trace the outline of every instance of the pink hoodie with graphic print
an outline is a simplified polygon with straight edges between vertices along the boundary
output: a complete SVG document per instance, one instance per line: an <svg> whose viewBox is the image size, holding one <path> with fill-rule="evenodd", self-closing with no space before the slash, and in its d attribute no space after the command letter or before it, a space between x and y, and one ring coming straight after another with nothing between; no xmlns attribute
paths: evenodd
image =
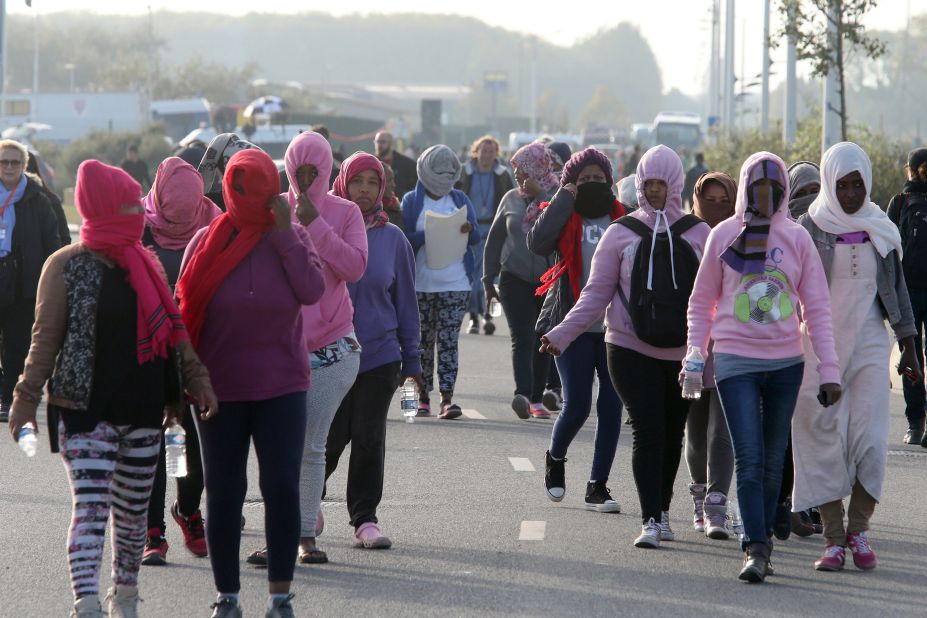
<svg viewBox="0 0 927 618"><path fill-rule="evenodd" d="M605 311L606 342L629 349L659 360L683 360L686 348L658 348L641 341L636 335L629 315L618 293L618 286L628 294L630 290L634 258L642 237L623 225L610 225L600 240L593 256L589 278L577 302L561 323L545 335L554 346L563 351ZM683 216L681 197L684 180L682 164L677 154L663 145L648 150L641 159L637 171L637 179L639 208L629 215L644 222L653 230L659 219L661 232L665 230L665 221L649 203L644 193L644 183L650 179L663 180L667 185L667 196L663 211L670 226ZM707 224L702 223L685 232L682 236L701 257L710 229Z"/></svg>
<svg viewBox="0 0 927 618"><path fill-rule="evenodd" d="M787 203L789 187L785 186L784 197L771 219L764 273L744 275L730 268L720 257L742 231L747 203L747 179L751 170L765 159L778 166L787 186L788 174L782 159L770 153L760 152L751 156L742 167L734 216L718 224L710 233L688 308L688 345L706 350L710 339L714 341L713 353L732 354L754 359L779 360L803 355L799 316L799 307L816 355L820 360L817 370L822 383L840 383L839 363L835 351L830 308L829 288L818 252L806 230L790 218Z"/></svg>
<svg viewBox="0 0 927 618"><path fill-rule="evenodd" d="M309 353L336 341L353 331L353 308L346 284L358 281L366 270L368 253L366 228L359 208L352 202L328 193L328 184L333 163L331 147L322 135L308 130L292 140L285 154L285 167L290 186L288 193L282 194L295 209L298 196L296 169L307 163L316 166L317 176L305 193L321 214L307 227L322 264L325 289L322 299L317 303L303 308L303 328Z"/></svg>

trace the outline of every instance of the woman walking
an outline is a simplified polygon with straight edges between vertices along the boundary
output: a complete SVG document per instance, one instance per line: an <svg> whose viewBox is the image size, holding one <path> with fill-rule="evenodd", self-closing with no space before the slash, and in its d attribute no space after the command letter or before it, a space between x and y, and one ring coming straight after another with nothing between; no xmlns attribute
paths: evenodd
<svg viewBox="0 0 927 618"><path fill-rule="evenodd" d="M141 243L154 251L164 268L169 287L173 291L177 281L184 252L193 235L223 213L218 207L202 194L203 188L202 179L194 167L177 157L168 157L158 167L151 190L143 199L146 224ZM185 545L192 554L202 557L207 555L204 526L200 506L204 486L198 436L190 409L182 417L182 425L186 433L187 475L176 479L177 499L170 508L170 514L182 531ZM162 442L148 513L148 532L142 563L146 565L165 565L168 547L164 515L167 478L165 466L165 449Z"/></svg>
<svg viewBox="0 0 927 618"><path fill-rule="evenodd" d="M537 255L547 256L556 252L559 262L543 275L537 293L546 295L536 326L537 333L548 332L559 324L573 307L585 286L591 281L593 258L597 246L611 222L625 213L613 194L611 164L605 154L593 148L588 148L573 155L564 167L560 187L549 203L541 205L542 210L527 236L528 248ZM622 403L608 377L603 316L604 304L590 315L574 318L562 338L555 335L554 350L543 337L541 352L551 351L557 356L555 360L563 385L563 407L554 425L546 458L545 483L548 497L556 503L565 496L565 468L567 450L591 412L593 381L598 375L597 423L592 467L585 495L585 508L601 512L620 512L620 506L606 485L614 458L620 431Z"/></svg>
<svg viewBox="0 0 927 618"><path fill-rule="evenodd" d="M239 555L241 536L241 511L246 493L249 446L253 440L261 473L260 486L265 505L265 533L267 538L269 595L266 616L270 618L293 616L290 591L300 527L299 477L306 425L306 394L310 381L310 368L303 338L302 307L319 301L324 289L321 266L308 232L302 224L291 223L291 207L279 194L279 175L273 162L265 152L250 148L230 158L222 184L227 211L194 236L186 251L177 290L183 317L193 343L211 373L223 414L195 419L200 437L209 520L205 535L218 596L212 617L241 617Z"/></svg>
<svg viewBox="0 0 927 618"><path fill-rule="evenodd" d="M422 152L417 161L418 181L414 190L407 193L402 200L403 221L405 233L415 253L416 263L416 287L420 315L423 380L418 411L419 416L430 416L430 396L434 383L436 348L438 384L441 400L438 418L450 420L461 417L463 411L453 400L459 363L458 346L461 322L468 308L471 285L475 270L475 260L472 247L481 241L475 211L466 193L453 188L461 173L461 165L454 151L446 145L438 144ZM467 248L461 257L446 267L438 269L429 267L427 261L426 215L429 211L441 215L452 214L466 207L467 221L460 227L460 233L468 235Z"/></svg>
<svg viewBox="0 0 927 618"><path fill-rule="evenodd" d="M108 616L137 616L138 576L145 540L148 503L160 446L162 425L180 419L181 386L205 411L207 419L217 412L216 399L206 370L193 351L159 263L141 244L144 220L139 184L123 171L92 159L79 165L74 202L83 219L79 242L58 251L45 264L39 285L32 343L23 374L16 388L10 428L15 440L24 423L36 424L36 410L48 381L48 427L53 451L61 452L69 478L73 503L67 550L75 602L71 616L103 618L98 584L106 528L112 510L113 584L104 600ZM182 369L182 383L176 372L178 355Z"/></svg>
<svg viewBox="0 0 927 618"><path fill-rule="evenodd" d="M383 493L387 415L394 393L402 380L412 378L421 388L421 369L419 344L420 326L414 279L415 265L411 247L400 229L390 223L382 202L386 185L386 178L380 161L372 155L359 151L344 161L332 190L333 195L352 201L363 215L368 239L368 266L361 280L348 286L355 313L355 331L362 350L357 378L340 405L330 428L327 441L325 479L333 473L346 446L351 444L347 486L347 505L351 524L355 529L353 543L357 548L388 549L392 542L382 534L376 512Z"/></svg>
<svg viewBox="0 0 927 618"><path fill-rule="evenodd" d="M913 382L923 378L916 354L916 330L901 265L901 237L896 226L870 198L872 171L868 156L858 145L843 141L824 153L821 164L821 192L800 221L815 242L829 283L833 324L840 335L836 347L845 395L838 404L824 409L816 399L816 383L812 368L819 360L806 346L806 370L792 426L795 469L794 505L799 511L817 505L824 524L825 551L814 567L823 571L838 571L844 567L846 548L851 550L855 567L866 571L876 567L877 560L868 538L869 523L881 495L887 460L890 401L889 363L892 348L884 326L887 319L901 347L901 362L897 371ZM850 497L846 512L843 500Z"/></svg>
<svg viewBox="0 0 927 618"><path fill-rule="evenodd" d="M511 406L519 418L551 418L542 401L550 370L550 357L539 350L540 342L535 326L545 297L534 294L542 276L551 266L549 258L539 256L529 251L526 240L527 235L540 213L540 204L548 202L559 183L552 170L549 152L543 144L535 142L519 149L511 159L518 187L506 193L502 200L489 232L484 253L483 284L487 301L495 298L502 303L512 340L512 362L515 381L515 394ZM493 282L499 277L498 293Z"/></svg>
<svg viewBox="0 0 927 618"><path fill-rule="evenodd" d="M730 435L714 382L712 361L709 347L704 374L704 387L700 398L691 402L686 422L685 457L691 480L689 490L694 502L693 527L710 538L720 540L728 539L730 533L727 520L728 498L734 468L733 453ZM734 206L737 195L736 185L731 177L719 172L709 172L700 177L695 183L693 199L693 213L714 228L722 221L734 215Z"/></svg>
<svg viewBox="0 0 927 618"><path fill-rule="evenodd" d="M804 360L797 308L801 304L802 316L818 359L819 396L826 407L840 400L839 369L834 343L826 276L810 235L789 217L787 205L789 182L784 162L774 154L762 152L751 155L742 167L735 216L717 224L709 239L688 306L688 349L705 351L712 340L715 380L734 446L738 501L744 526L742 546L745 556L739 579L749 582L763 582L768 573L773 526L791 420L802 379Z"/></svg>

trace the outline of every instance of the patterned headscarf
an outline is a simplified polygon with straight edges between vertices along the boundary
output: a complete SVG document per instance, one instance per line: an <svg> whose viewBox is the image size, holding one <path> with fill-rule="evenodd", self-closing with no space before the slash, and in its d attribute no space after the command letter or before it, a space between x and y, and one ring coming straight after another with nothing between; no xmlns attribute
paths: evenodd
<svg viewBox="0 0 927 618"><path fill-rule="evenodd" d="M532 202L528 205L522 224L522 229L526 233L530 230L540 213L539 206L542 200L558 183L558 179L552 170L552 164L548 150L544 145L538 142L534 142L520 148L512 157L510 161L512 166L536 181L541 189L541 193L533 198ZM519 194L526 199L530 197L519 184L518 189Z"/></svg>
<svg viewBox="0 0 927 618"><path fill-rule="evenodd" d="M198 170L203 178L204 188L204 194L214 194L222 192L222 180L227 165L232 156L242 150L257 148L253 143L240 139L235 133L221 133L211 140L199 165Z"/></svg>

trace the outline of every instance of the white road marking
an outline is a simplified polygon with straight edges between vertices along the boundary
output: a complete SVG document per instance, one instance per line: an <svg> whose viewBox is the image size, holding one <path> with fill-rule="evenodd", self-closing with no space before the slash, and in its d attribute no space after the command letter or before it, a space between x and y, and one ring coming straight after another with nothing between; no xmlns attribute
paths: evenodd
<svg viewBox="0 0 927 618"><path fill-rule="evenodd" d="M546 530L546 521L522 521L520 530L519 539L521 541L544 541Z"/></svg>
<svg viewBox="0 0 927 618"><path fill-rule="evenodd" d="M462 413L464 417L471 419L480 420L486 420L486 417L474 409L462 409Z"/></svg>
<svg viewBox="0 0 927 618"><path fill-rule="evenodd" d="M514 457L508 457L510 462L515 471L524 472L532 472L536 471L536 469L528 458Z"/></svg>

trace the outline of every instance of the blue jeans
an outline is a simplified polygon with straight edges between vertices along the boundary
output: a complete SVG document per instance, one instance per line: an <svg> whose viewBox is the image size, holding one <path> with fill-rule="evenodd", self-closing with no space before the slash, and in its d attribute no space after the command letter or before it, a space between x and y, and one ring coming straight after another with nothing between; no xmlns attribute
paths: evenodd
<svg viewBox="0 0 927 618"><path fill-rule="evenodd" d="M593 379L598 375L599 389L596 403L597 424L594 442L594 452L590 480L603 482L607 480L612 466L620 434L622 410L622 403L612 384L608 371L604 333L587 333L579 336L555 361L563 383L563 408L554 424L549 450L553 458L560 459L565 458L569 446L584 424L591 412Z"/></svg>
<svg viewBox="0 0 927 618"><path fill-rule="evenodd" d="M905 412L909 425L913 427L925 417L925 406L927 406L927 397L923 380L917 384L913 384L906 379L901 379L906 406ZM924 325L927 320L927 290L917 289L909 289L910 299L917 331L915 349L920 366L924 366L924 350L922 343Z"/></svg>
<svg viewBox="0 0 927 618"><path fill-rule="evenodd" d="M745 548L750 543L766 543L772 533L782 476L785 453L788 442L792 417L803 377L804 362L775 371L743 374L718 381L717 388L733 442L737 480L737 497L744 526L745 535L742 543Z"/></svg>
<svg viewBox="0 0 927 618"><path fill-rule="evenodd" d="M486 242L491 224L478 224L480 235L480 242L471 248L475 259L470 299L468 309L468 313L479 315L488 315L488 308L485 301L485 295L482 281L483 269L483 259Z"/></svg>

